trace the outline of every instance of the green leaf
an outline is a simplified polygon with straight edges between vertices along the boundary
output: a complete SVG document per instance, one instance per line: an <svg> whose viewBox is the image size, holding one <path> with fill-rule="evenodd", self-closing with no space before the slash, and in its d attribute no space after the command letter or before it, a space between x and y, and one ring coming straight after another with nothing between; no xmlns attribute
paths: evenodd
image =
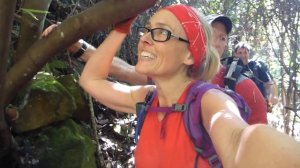
<svg viewBox="0 0 300 168"><path fill-rule="evenodd" d="M20 8L21 11L28 14L34 18L36 20L38 20L38 18L34 15L38 13L39 14L46 14L51 13L49 11L41 10L32 9L24 8Z"/></svg>

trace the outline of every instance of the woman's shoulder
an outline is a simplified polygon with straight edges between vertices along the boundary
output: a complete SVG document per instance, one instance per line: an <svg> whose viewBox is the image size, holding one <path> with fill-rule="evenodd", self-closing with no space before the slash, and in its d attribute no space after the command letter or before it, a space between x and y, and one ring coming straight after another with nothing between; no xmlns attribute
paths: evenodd
<svg viewBox="0 0 300 168"><path fill-rule="evenodd" d="M137 102L141 102L145 100L146 96L149 92L154 92L156 90L156 86L154 85L140 85L136 86L132 86L131 89L131 94L133 99Z"/></svg>

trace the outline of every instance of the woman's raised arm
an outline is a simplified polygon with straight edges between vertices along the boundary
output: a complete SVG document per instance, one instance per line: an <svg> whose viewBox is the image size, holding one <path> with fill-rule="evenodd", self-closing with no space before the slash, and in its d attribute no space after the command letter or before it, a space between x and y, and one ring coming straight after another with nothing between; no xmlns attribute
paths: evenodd
<svg viewBox="0 0 300 168"><path fill-rule="evenodd" d="M136 102L143 101L149 87L139 86L129 86L118 83L114 83L106 80L108 76L112 61L117 51L121 45L126 36L126 33L122 33L118 31L113 30L104 41L96 50L86 64L80 78L80 84L88 93L99 101L106 106L118 111L124 112L135 113L135 106Z"/></svg>

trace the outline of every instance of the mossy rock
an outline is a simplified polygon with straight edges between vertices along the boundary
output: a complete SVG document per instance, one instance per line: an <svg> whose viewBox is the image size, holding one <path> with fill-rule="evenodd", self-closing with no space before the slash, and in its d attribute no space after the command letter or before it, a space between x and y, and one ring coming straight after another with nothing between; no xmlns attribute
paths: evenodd
<svg viewBox="0 0 300 168"><path fill-rule="evenodd" d="M64 120L71 117L73 113L76 108L76 104L75 99L71 93L59 82L51 75L43 74L39 74L33 81L28 93L25 97L24 104L20 110L20 115L13 125L13 132L20 133L36 129L42 127L46 126L55 122Z"/></svg>
<svg viewBox="0 0 300 168"><path fill-rule="evenodd" d="M76 119L87 122L91 121L90 120L91 113L89 107L89 102L88 102L83 90L78 84L73 76L74 75L67 75L57 78L57 79L69 92L74 98L75 99L76 107L76 108L73 115Z"/></svg>
<svg viewBox="0 0 300 168"><path fill-rule="evenodd" d="M16 140L20 146L20 151L25 156L21 156L23 160L24 167L61 168L96 168L96 144L94 140L88 135L86 130L83 130L83 127L75 122L71 118L65 121L57 124L53 126L42 129L39 133L30 133L30 135L22 136L17 136ZM33 159L36 162L32 162Z"/></svg>
<svg viewBox="0 0 300 168"><path fill-rule="evenodd" d="M96 166L95 154L96 150L96 144L92 141L90 137L86 136L82 130L81 127L71 120L66 120L65 125L58 129L52 129L48 131L48 135L50 140L50 144L51 148L47 151L41 161L49 162L51 160L49 168L59 167L64 168L95 168Z"/></svg>

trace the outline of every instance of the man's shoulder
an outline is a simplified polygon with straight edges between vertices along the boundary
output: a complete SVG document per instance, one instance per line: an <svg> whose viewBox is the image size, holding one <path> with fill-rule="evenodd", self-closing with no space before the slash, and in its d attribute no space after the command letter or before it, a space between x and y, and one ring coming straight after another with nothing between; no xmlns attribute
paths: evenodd
<svg viewBox="0 0 300 168"><path fill-rule="evenodd" d="M248 64L248 66L256 66L260 68L266 68L267 67L266 63L262 60L258 59L259 60L250 60Z"/></svg>
<svg viewBox="0 0 300 168"><path fill-rule="evenodd" d="M257 60L251 60L248 62L248 66L249 66L253 67L258 65L259 64Z"/></svg>

